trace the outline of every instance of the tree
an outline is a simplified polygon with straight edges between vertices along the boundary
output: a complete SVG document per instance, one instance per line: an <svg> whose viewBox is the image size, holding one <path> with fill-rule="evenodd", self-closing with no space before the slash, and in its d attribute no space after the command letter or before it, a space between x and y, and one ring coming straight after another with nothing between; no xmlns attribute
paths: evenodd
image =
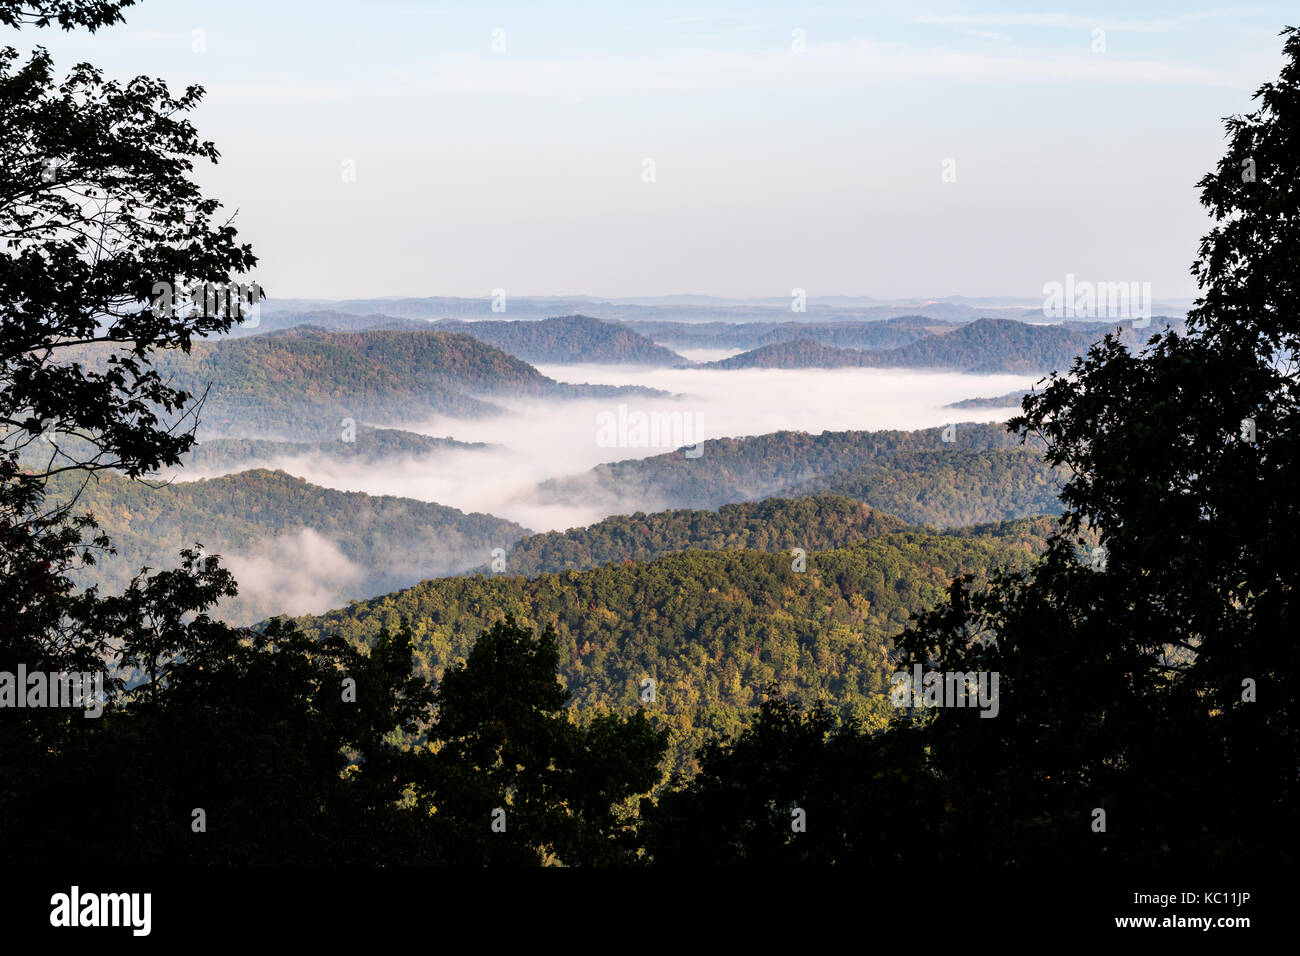
<svg viewBox="0 0 1300 956"><path fill-rule="evenodd" d="M448 669L436 693L437 725L430 732L436 743L440 800L476 837L480 861L525 864L547 859L570 865L631 863L635 857L634 797L652 789L662 777L658 767L667 749L667 731L653 729L641 708L626 717L611 713L595 716L586 727L575 724L565 706L570 695L556 679L559 660L554 631L549 625L539 638L509 617L481 633L464 664ZM504 810L504 831L489 828L494 813Z"/></svg>
<svg viewBox="0 0 1300 956"><path fill-rule="evenodd" d="M1287 857L1294 851L1277 839L1296 811L1297 733L1296 553L1291 539L1297 518L1297 354L1300 327L1300 32L1286 28L1282 75L1257 91L1258 111L1227 119L1228 147L1216 170L1200 180L1201 199L1217 223L1202 241L1192 272L1202 290L1183 334L1161 333L1135 354L1110 335L1026 400L1010 428L1045 440L1047 462L1068 468L1063 526L1030 574L1009 574L982 592L958 580L948 602L900 638L908 660L942 670L989 670L1001 673L1001 717L982 721L961 710L941 710L928 731L935 771L953 782L961 804L953 826L986 837L971 843L994 863L1047 860L1067 851L1080 861L1199 862ZM1097 809L1106 812L1106 832L1096 829Z"/></svg>
<svg viewBox="0 0 1300 956"><path fill-rule="evenodd" d="M676 773L657 803L642 801L647 852L658 865L789 865L930 866L944 859L945 847L939 840L946 810L942 785L926 767L919 737L904 727L887 734L873 734L855 714L838 714L823 702L805 710L794 701L781 698L772 687L750 724L735 739L713 738L699 751L700 772L690 780Z"/></svg>
<svg viewBox="0 0 1300 956"><path fill-rule="evenodd" d="M49 54L38 48L24 65L15 49L0 49L0 237L5 249L0 268L0 424L5 426L7 447L29 449L38 436L45 444L38 467L28 469L28 481L65 469L119 468L133 477L175 462L193 444L191 417L183 414L194 395L169 386L151 365L148 357L159 349L189 349L195 337L228 331L261 292L250 284L247 298L230 300L229 289L257 263L248 245L239 243L229 221L217 222L219 202L203 197L190 175L196 161L216 162L219 153L181 115L195 108L204 91L194 86L175 98L161 81L138 77L128 83L107 80L89 64L78 64L62 82L56 80ZM86 6L84 19L101 23L110 4L57 4L67 13ZM196 290L213 294L185 300L184 292Z"/></svg>
<svg viewBox="0 0 1300 956"><path fill-rule="evenodd" d="M235 593L234 581L214 557L187 550L178 569L138 576L121 596L76 589L70 573L110 544L75 507L75 495L52 503L44 496L51 478L66 471L87 478L110 466L136 478L178 460L193 442L194 395L170 386L153 366L158 350L189 349L194 337L226 332L261 295L259 287L230 284L257 261L189 178L194 162L218 155L182 117L203 93L194 86L177 99L159 80L107 81L87 63L56 82L49 54L38 48L24 65L11 46L0 50L0 560L0 671L11 681L2 693L29 693L12 683L15 672L95 672L103 678L98 719L85 719L65 706L0 709L0 762L7 770L0 796L0 859L17 860L91 850L124 862L437 861L442 844L428 837L431 823L404 809L404 792L426 762L388 738L416 732L428 716L432 692L413 676L409 633L381 638L368 656L335 639L312 641L284 622L260 632L226 627L208 615L218 601ZM52 0L29 3L0 0L0 23L97 29L117 21L130 0ZM349 703L338 690L345 676L364 689ZM200 829L199 812L212 815L211 830Z"/></svg>
<svg viewBox="0 0 1300 956"><path fill-rule="evenodd" d="M173 460L188 444L183 409L190 396L169 388L149 366L149 355L157 348L187 348L193 336L230 327L236 316L152 308L149 293L163 276L226 282L256 261L228 225L211 226L217 203L202 199L188 175L194 159L215 159L216 154L178 114L192 108L201 94L197 87L174 99L160 82L142 78L125 85L108 81L86 63L58 82L48 53L38 48L24 64L13 47L0 48L0 614L0 670L13 674L19 664L42 672L99 670L111 647L89 624L99 615L95 592L77 592L68 573L110 545L88 516L74 514L71 501L49 502L44 495L50 476L70 469L86 475L113 465L134 476ZM41 775L41 756L56 753L78 733L64 712L51 709L6 709L0 737L0 758L28 781ZM103 27L119 20L124 2L57 0L26 3L0 0L0 22L13 26Z"/></svg>
<svg viewBox="0 0 1300 956"><path fill-rule="evenodd" d="M189 349L194 337L227 331L261 295L259 288L234 282L257 262L228 222L216 223L219 203L202 197L190 174L196 161L216 161L218 153L183 117L203 95L197 86L174 98L162 82L139 76L127 84L106 80L90 64L79 64L60 82L48 53L38 47L24 64L13 46L0 49L0 436L0 541L7 602L19 611L19 623L0 650L1 657L54 658L73 649L63 602L70 592L63 574L109 545L103 537L75 546L94 522L74 514L75 495L52 503L43 494L51 476L69 471L86 477L111 466L135 478L172 463L193 444L194 396L167 383L150 362L158 349ZM0 21L13 26L84 26L92 31L120 20L124 2L61 0L28 3L2 0ZM184 302L177 280L187 289L241 291Z"/></svg>
<svg viewBox="0 0 1300 956"><path fill-rule="evenodd" d="M216 557L185 549L178 569L139 574L119 596L74 588L71 572L111 544L75 506L77 496L47 502L51 479L68 471L85 479L108 467L139 479L190 449L200 402L159 373L158 354L229 330L261 296L260 286L235 283L257 260L188 177L194 162L218 157L182 117L203 95L197 86L174 98L159 80L107 81L87 63L56 83L50 57L41 49L20 67L15 49L0 51L0 428L0 670L107 672L98 719L83 720L55 707L0 712L0 765L13 769L0 790L0 859L89 851L121 862L237 864L629 862L635 857L630 800L656 784L667 733L652 730L644 714L598 716L581 728L568 719L552 633L537 642L509 621L484 634L463 666L450 672L436 695L415 673L411 629L382 630L367 652L335 635L314 639L283 618L258 629L233 628L211 618L213 608L237 588ZM0 23L97 28L118 21L124 2L60 0L23 4L0 0ZM510 809L508 837L494 841L488 814L498 804Z"/></svg>

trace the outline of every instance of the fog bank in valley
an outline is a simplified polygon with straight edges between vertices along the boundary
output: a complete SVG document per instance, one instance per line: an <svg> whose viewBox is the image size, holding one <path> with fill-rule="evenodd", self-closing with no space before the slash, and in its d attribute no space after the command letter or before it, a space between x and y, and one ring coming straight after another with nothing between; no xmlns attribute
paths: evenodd
<svg viewBox="0 0 1300 956"><path fill-rule="evenodd" d="M324 487L432 501L468 512L485 512L515 521L538 532L594 523L612 513L595 502L574 501L545 506L529 500L531 488L544 479L577 474L601 463L657 455L703 439L757 435L782 430L831 431L927 428L954 422L1005 420L1011 409L946 409L948 403L966 398L1002 394L1031 386L1038 376L990 375L883 369L722 370L631 368L624 366L540 366L541 372L561 381L637 385L662 389L680 397L551 401L495 398L510 414L475 421L444 417L406 423L407 430L502 446L494 449L458 449L378 466L306 456L277 461L272 465ZM191 470L177 474L181 480L208 476ZM639 504L629 501L626 510L638 510Z"/></svg>

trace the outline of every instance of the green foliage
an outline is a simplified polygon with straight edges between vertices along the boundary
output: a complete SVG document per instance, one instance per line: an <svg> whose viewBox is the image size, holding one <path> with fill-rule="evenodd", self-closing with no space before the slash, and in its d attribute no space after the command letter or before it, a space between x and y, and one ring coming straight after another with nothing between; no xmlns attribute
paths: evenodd
<svg viewBox="0 0 1300 956"><path fill-rule="evenodd" d="M413 673L411 634L405 626L375 634L369 654L335 637L308 637L281 619L255 632L214 621L211 610L235 592L234 578L213 558L186 549L179 569L135 576L117 596L73 588L72 576L110 542L102 535L83 543L94 522L73 512L77 484L110 467L134 477L177 462L194 438L176 428L192 395L159 370L157 350L191 351L192 338L228 329L234 318L147 308L151 280L181 276L214 281L255 261L228 226L208 230L216 205L186 179L191 159L217 156L177 114L194 106L199 90L174 100L157 80L106 83L86 64L56 87L44 52L14 74L10 47L0 53L0 238L10 239L0 267L0 425L0 671L12 696L14 672L83 671L101 675L100 715L88 699L0 707L0 859L9 865L40 860L96 859L128 864L620 863L636 856L629 803L656 783L664 738L641 716L604 715L578 727L563 713L553 645L507 624L491 630L437 692ZM209 483L233 524L275 499L264 486L278 484L295 506L265 515L283 523L303 520L297 509L334 505L335 518L410 522L381 499L359 515L365 496L303 495L308 486L282 475L253 473L250 480ZM0 22L100 26L117 20L120 4L93 2L15 3L0 0ZM455 361L485 348L465 335L397 341L390 351L419 366L458 367L464 382L484 383L495 370ZM105 471L126 523L168 503L166 494L132 496L138 486ZM481 808L486 799L519 809L509 836L498 840ZM38 438L65 439L43 466L19 468L20 455ZM205 345L196 356L169 359L168 373L211 358ZM293 384L276 378L266 392L289 399ZM102 216L85 231L80 198ZM434 706L449 717L446 735L431 721ZM367 355L352 367L362 373L381 356ZM433 518L459 514L428 505ZM50 159L67 160L49 177ZM260 370L269 384L280 368Z"/></svg>
<svg viewBox="0 0 1300 956"><path fill-rule="evenodd" d="M220 353L242 400L264 397L274 413L335 413L345 399L382 411L405 381L445 402L508 380L555 395L554 386L464 335L401 331L249 337L244 352L190 342L229 327L231 317L156 316L140 306L149 277L183 274L213 281L254 263L187 178L191 160L216 157L181 119L199 91L175 100L157 80L108 85L87 65L56 87L44 52L16 71L14 50L0 50L0 194L23 197L0 209L0 236L24 235L0 261L0 423L0 669L109 669L102 718L84 721L56 708L6 709L0 716L0 858L10 863L84 856L147 864L578 864L672 863L1073 865L1295 862L1297 731L1297 482L1300 202L1300 31L1287 29L1282 78L1260 89L1258 112L1228 120L1228 154L1200 186L1215 223L1192 270L1204 291L1183 332L1163 332L1143 348L1109 335L1026 399L1012 429L1039 437L1048 464L1068 470L1059 532L1036 517L943 533L900 528L841 499L759 503L716 514L637 515L519 548L520 562L594 561L629 543L658 558L536 576L444 578L314 618L233 629L210 616L235 583L215 559L184 550L179 569L133 577L117 596L73 589L72 575L106 545L54 476L116 467L133 477L177 461L193 441L172 419L190 400L183 378ZM951 487L972 473L980 490L1007 488L1032 500L1041 478L992 430L968 426L957 449L940 449L936 432L768 436L706 443L707 466L675 455L597 469L597 488L711 502L824 479L948 512L975 506ZM1000 675L998 719L956 707L900 717L884 699L886 679L899 665ZM1033 363L1065 340L982 322L897 348L877 362L962 361L999 342ZM0 23L103 27L126 3L0 1ZM253 472L247 501L237 480L191 493L243 518L249 502L313 494L283 476ZM117 220L119 245L96 249L71 223L80 190L143 213ZM806 570L758 547L785 548L802 517L822 521L807 537L850 545L809 551ZM69 437L67 463L20 470L18 455L41 435ZM122 492L113 502L126 524L164 503ZM381 535L410 515L371 508ZM67 159L66 179L43 176L49 157ZM653 800L665 755L676 775ZM321 493L306 503L329 517L335 502ZM1095 807L1108 813L1106 832L1090 827ZM82 347L86 362L59 360L67 347ZM303 358L325 381L293 371ZM586 484L552 482L553 495Z"/></svg>
<svg viewBox="0 0 1300 956"><path fill-rule="evenodd" d="M930 524L945 528L1019 518L1026 515L1061 512L1059 471L1043 461L1040 453L1024 449L1001 449L970 451L959 448L951 451L919 451L901 459L863 465L801 483L788 489L789 494L828 492L867 501L914 524Z"/></svg>
<svg viewBox="0 0 1300 956"><path fill-rule="evenodd" d="M222 472L258 468L271 468L287 459L302 459L366 465L405 462L450 450L481 450L492 447L484 443L467 443L448 438L437 438L400 430L357 427L353 441L341 441L341 432L330 440L311 442L289 442L243 438L219 438L202 441L182 458L183 467L192 471Z"/></svg>
<svg viewBox="0 0 1300 956"><path fill-rule="evenodd" d="M758 436L704 441L700 458L688 460L679 452L600 465L583 475L543 482L534 494L544 504L577 499L596 502L617 512L621 502L636 501L664 508L714 509L729 503L775 495L790 496L824 493L846 495L910 521L948 527L965 523L994 521L1059 510L1055 497L1058 476L1034 456L1035 444L1023 449L1021 441L997 424L957 424L953 442L943 442L943 428L908 431L779 432Z"/></svg>
<svg viewBox="0 0 1300 956"><path fill-rule="evenodd" d="M510 549L507 561L510 573L531 577L544 572L581 570L615 562L646 561L667 554L691 549L712 550L750 550L784 554L797 547L808 551L840 547L905 528L905 522L846 497L823 495L794 499L775 499L726 505L715 511L684 510L612 516L588 527L529 535Z"/></svg>
<svg viewBox="0 0 1300 956"><path fill-rule="evenodd" d="M691 778L676 777L657 803L643 801L645 851L655 864L671 866L729 865L776 866L838 864L887 868L933 866L949 855L942 838L942 822L948 810L942 785L929 773L920 740L905 728L875 734L852 714L842 716L821 702L807 710L774 694L766 699L744 731L734 739L713 738L700 750L700 772Z"/></svg>
<svg viewBox="0 0 1300 956"><path fill-rule="evenodd" d="M133 865L621 864L634 862L637 843L632 801L658 783L666 733L654 730L641 712L603 715L579 726L563 711L565 692L556 682L554 645L506 622L481 635L466 663L450 671L437 691L412 674L410 628L379 632L368 654L333 638L309 639L286 621L273 622L258 634L214 623L203 612L232 582L214 563L187 552L183 568L144 579L99 608L94 622L114 649L118 672L139 669L146 679L130 687L113 682L102 717L68 726L7 781L0 795L0 858L8 861L90 854ZM507 813L504 834L491 829L492 811L499 806Z"/></svg>
<svg viewBox="0 0 1300 956"><path fill-rule="evenodd" d="M469 322L445 319L435 324L440 329L465 333L530 363L579 363L628 364L677 367L689 364L679 355L621 324L577 314L540 320L502 321L480 320Z"/></svg>
<svg viewBox="0 0 1300 956"><path fill-rule="evenodd" d="M738 550L711 552L693 550L656 559L528 578L500 575L439 579L298 622L309 635L336 634L357 646L369 645L380 631L410 620L421 673L435 681L456 661L469 655L478 632L510 613L525 627L554 626L562 678L579 712L592 713L639 703L644 678L656 680L656 710L673 733L670 767L684 767L708 733L735 732L770 684L809 701L822 697L844 706L861 705L878 715L887 711L890 639L914 616L940 600L954 576L970 573L980 578L1001 564L1023 567L1031 556L991 537L960 537L910 530L885 534L849 547L808 553L806 572L794 572L790 555Z"/></svg>
<svg viewBox="0 0 1300 956"><path fill-rule="evenodd" d="M987 588L958 580L946 603L923 617L899 639L906 659L946 670L991 670L1002 674L1000 717L983 722L967 711L941 710L925 733L933 773L961 786L949 824L967 839L972 863L1025 864L1068 857L1076 862L1294 864L1294 842L1283 839L1297 812L1296 767L1300 765L1295 597L1300 578L1294 542L1300 413L1294 359L1300 351L1300 304L1294 251L1300 246L1300 31L1287 29L1282 77L1259 90L1260 110L1228 120L1229 146L1216 171L1201 180L1202 200L1218 224L1206 235L1192 270L1203 290L1184 334L1164 333L1137 355L1109 336L1026 400L1012 427L1042 435L1050 463L1067 466L1064 525L1032 572L996 578ZM1077 552L1084 532L1097 536L1105 561L1080 562ZM1107 811L1107 833L1091 832L1093 808Z"/></svg>
<svg viewBox="0 0 1300 956"><path fill-rule="evenodd" d="M228 222L218 224L220 203L203 198L191 175L195 163L214 162L218 153L184 117L199 103L203 90L193 86L177 97L159 80L108 81L89 64L78 64L66 78L56 78L51 57L39 47L24 64L13 46L0 49L0 324L0 593L10 611L0 635L0 662L84 663L98 652L99 635L82 630L96 596L75 594L68 573L93 559L93 549L106 544L86 518L73 512L75 493L46 502L46 484L65 471L83 476L111 467L134 477L177 462L194 441L183 414L193 395L158 373L152 362L161 352L186 352L196 336L228 329L237 319L228 308L204 315L151 308L154 283L179 277L224 286L257 263ZM100 27L117 22L124 2L11 2L0 3L0 19L12 26ZM93 368L70 359L90 347L115 354Z"/></svg>
<svg viewBox="0 0 1300 956"><path fill-rule="evenodd" d="M332 587L335 603L385 593L433 576L460 572L481 564L494 547L507 547L527 532L517 524L480 513L465 513L436 503L323 488L281 472L257 469L217 478L152 487L105 471L82 492L79 504L111 538L118 555L77 573L79 583L117 591L142 567L164 567L180 549L200 540L212 554L266 555L275 560L274 540L313 530L351 564L337 584L323 574L336 568L327 555L305 555L320 560L319 572L304 583L322 594ZM250 623L283 611L286 595L255 587L256 581L246 583L243 595L222 601L221 616L228 621ZM56 500L75 489L70 475L53 483L50 496ZM302 548L312 552L316 547L308 541Z"/></svg>
<svg viewBox="0 0 1300 956"><path fill-rule="evenodd" d="M632 798L653 788L663 776L658 767L666 749L667 732L653 729L642 710L625 717L608 712L597 716L585 727L574 724L564 707L569 693L555 680L558 657L555 635L549 626L539 638L509 617L481 633L464 662L447 669L435 694L439 720L431 732L436 746L434 758L446 796L439 795L436 810L476 821L485 835L494 811L504 811L504 830L482 838L482 852L497 861L516 863L610 864L633 861L636 848Z"/></svg>
<svg viewBox="0 0 1300 956"><path fill-rule="evenodd" d="M943 368L975 373L1041 372L1065 367L1101 335L1105 326L1100 323L1072 323L1033 325L1012 320L984 318L892 348L866 350L829 346L801 333L796 340L770 344L708 365L720 369L762 368ZM1129 340L1138 345L1150 336L1132 330L1131 319L1116 324L1129 330Z"/></svg>
<svg viewBox="0 0 1300 956"><path fill-rule="evenodd" d="M57 23L63 30L69 30L76 26L86 27L92 33L98 29L122 21L121 10L134 4L136 0L0 0L0 24L15 27L26 25L44 27Z"/></svg>
<svg viewBox="0 0 1300 956"><path fill-rule="evenodd" d="M1049 542L1058 529L1060 522L1058 517L1051 515L1039 515L1031 517L973 525L945 530L945 534L963 537L988 538L1023 552L1027 555L1037 557L1046 551ZM1094 542L1089 538L1088 542L1089 549Z"/></svg>
<svg viewBox="0 0 1300 956"><path fill-rule="evenodd" d="M92 456L77 462L57 458L24 480L40 480L54 468L121 468L133 476L172 463L193 443L181 413L193 394L160 374L151 361L162 352L188 352L194 336L227 330L236 320L229 310L191 317L151 308L155 284L177 277L224 286L256 265L249 246L236 243L234 228L217 222L220 203L202 197L190 174L196 162L216 162L216 147L201 140L184 115L196 107L203 91L194 86L175 98L163 82L140 76L129 83L105 80L99 71L83 63L59 81L48 53L39 47L24 64L13 47L0 50L0 316L0 451L22 450L39 436L54 442L70 436L93 445ZM102 25L116 20L118 3L5 3L8 22ZM74 352L93 343L113 356L93 368L70 360Z"/></svg>

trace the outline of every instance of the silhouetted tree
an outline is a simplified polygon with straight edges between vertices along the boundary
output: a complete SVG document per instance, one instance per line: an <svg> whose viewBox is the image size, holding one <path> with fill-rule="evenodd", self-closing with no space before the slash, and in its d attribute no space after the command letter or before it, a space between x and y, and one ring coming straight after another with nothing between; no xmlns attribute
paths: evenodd
<svg viewBox="0 0 1300 956"><path fill-rule="evenodd" d="M568 721L550 636L537 644L513 625L494 628L438 693L445 731L431 721L434 690L415 674L410 630L383 631L367 651L336 637L312 639L284 619L257 630L232 628L210 616L218 602L237 593L233 579L215 557L187 549L175 570L141 572L119 596L73 586L73 572L111 545L70 497L46 500L50 479L67 472L86 478L107 467L137 478L178 460L194 444L195 394L172 385L156 366L159 350L189 350L195 337L227 332L261 296L260 286L230 286L257 261L190 178L195 161L215 161L218 154L183 117L203 95L197 86L176 97L158 80L108 81L86 63L58 81L49 54L38 48L24 64L11 46L0 50L0 643L0 672L105 671L101 717L92 720L64 707L0 708L0 859L94 858L137 863L423 863L516 861L619 862L632 859L630 799L655 785L665 742L643 716L601 716L582 729ZM0 24L100 28L118 21L130 1L68 0L22 3L0 0ZM509 837L494 843L480 797L511 811Z"/></svg>
<svg viewBox="0 0 1300 956"><path fill-rule="evenodd" d="M838 714L823 702L807 710L771 692L747 728L734 739L712 739L699 751L700 772L689 780L677 774L657 803L643 801L646 850L657 865L852 865L893 867L933 865L943 860L944 849L938 840L946 810L941 786L928 770L919 738L905 727L886 734L872 734L852 715Z"/></svg>
<svg viewBox="0 0 1300 956"><path fill-rule="evenodd" d="M1300 514L1296 361L1300 330L1300 32L1287 28L1281 77L1257 91L1258 111L1227 119L1228 148L1220 164L1198 184L1216 224L1204 239L1192 270L1202 291L1183 334L1160 334L1136 355L1109 336L1026 400L1010 427L1045 439L1047 461L1069 468L1062 529L1031 573L1006 576L985 592L958 581L948 602L900 639L909 660L944 670L1001 672L1001 716L989 721L959 710L940 710L927 733L934 771L950 782L958 808L952 829L970 836L971 855L995 863L1058 859L1163 862L1251 861L1294 853L1283 835L1297 811L1297 623L1294 605L1299 576L1293 535ZM1087 530L1098 536L1098 551L1080 547ZM1105 833L1093 822L1105 811Z"/></svg>
<svg viewBox="0 0 1300 956"><path fill-rule="evenodd" d="M699 777L676 780L647 815L647 845L661 862L902 862L926 857L987 865L1292 861L1298 771L1296 593L1300 575L1292 539L1300 514L1298 459L1300 315L1300 32L1287 28L1282 76L1258 90L1259 111L1228 119L1229 147L1217 170L1200 180L1202 200L1216 220L1192 269L1203 291L1182 335L1163 331L1135 353L1110 334L1025 400L1010 429L1044 444L1046 462L1068 470L1061 527L1030 571L1001 573L981 587L968 574L954 581L947 600L900 635L901 668L999 674L997 716L958 706L901 711L888 731L874 738L837 725L824 709L805 714L771 698L743 735L704 747ZM791 833L786 812L795 800L808 809L808 833ZM914 800L900 803L889 782L907 774Z"/></svg>
<svg viewBox="0 0 1300 956"><path fill-rule="evenodd" d="M557 680L559 658L551 626L539 638L509 617L481 633L464 664L447 670L436 693L437 723L430 733L437 742L440 794L448 809L476 834L481 861L525 864L548 860L573 865L632 863L635 858L634 798L652 789L663 776L658 766L667 750L667 731L655 731L641 709L626 717L611 713L598 715L585 727L575 723L565 705L570 695ZM490 828L495 811L505 830Z"/></svg>

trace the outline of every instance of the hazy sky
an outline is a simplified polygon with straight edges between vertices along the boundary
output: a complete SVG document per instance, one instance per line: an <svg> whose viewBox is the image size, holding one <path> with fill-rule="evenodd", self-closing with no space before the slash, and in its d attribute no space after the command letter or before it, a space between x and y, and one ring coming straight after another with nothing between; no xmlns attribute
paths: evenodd
<svg viewBox="0 0 1300 956"><path fill-rule="evenodd" d="M798 286L810 295L1039 295L1048 280L1148 281L1157 300L1195 295L1188 267L1206 223L1193 185L1223 150L1221 116L1250 109L1250 94L1281 66L1279 30L1297 11L1284 2L1218 9L1183 3L996 4L948 3L446 3L403 0L143 0L119 26L95 35L0 31L0 42L48 47L62 68L86 58L116 77L144 73L209 90L193 121L223 152L221 165L200 174L262 258L258 277L272 296L488 295L499 286L512 295L787 295Z"/></svg>

